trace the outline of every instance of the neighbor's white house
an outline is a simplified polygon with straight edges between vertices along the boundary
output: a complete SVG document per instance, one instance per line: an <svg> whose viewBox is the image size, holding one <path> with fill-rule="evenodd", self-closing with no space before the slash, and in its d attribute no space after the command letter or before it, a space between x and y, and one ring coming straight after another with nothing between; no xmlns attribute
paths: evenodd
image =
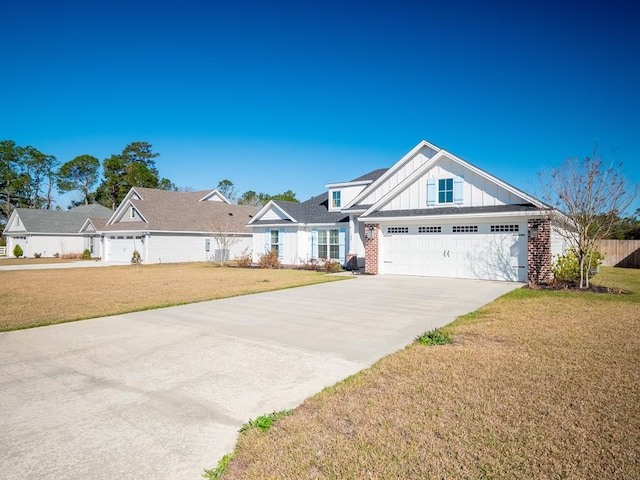
<svg viewBox="0 0 640 480"><path fill-rule="evenodd" d="M251 206L233 205L217 190L190 192L180 192L133 187L108 219L88 218L81 228L82 234L95 239L96 249L104 261L130 263L134 250L139 252L144 263L191 262L213 260L220 260L224 253L227 259L232 259L246 251L250 252L252 245L252 231L245 225L259 209Z"/></svg>
<svg viewBox="0 0 640 480"><path fill-rule="evenodd" d="M89 249L94 254L94 239L90 236L81 233L81 229L87 218L105 219L110 217L113 212L109 209L100 205L94 204L90 205L81 205L66 211L20 208L16 208L11 214L5 228L2 233L7 243L7 256L11 256L16 245L21 245L24 257L32 257L36 254L46 257L52 257L56 255L77 254Z"/></svg>
<svg viewBox="0 0 640 480"><path fill-rule="evenodd" d="M336 260L353 269L360 268L371 274L391 274L538 282L550 279L552 255L563 252L563 242L549 221L550 206L449 152L423 140L389 169L376 170L350 181L327 184L324 193L300 204L271 200L247 224L253 231L254 261L264 252L275 250L283 263L295 265L314 258L326 258Z"/></svg>

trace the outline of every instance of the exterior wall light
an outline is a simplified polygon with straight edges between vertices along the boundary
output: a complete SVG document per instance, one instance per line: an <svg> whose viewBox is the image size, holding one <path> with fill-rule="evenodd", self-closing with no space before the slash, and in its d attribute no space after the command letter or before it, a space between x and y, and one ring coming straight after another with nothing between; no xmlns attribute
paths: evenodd
<svg viewBox="0 0 640 480"><path fill-rule="evenodd" d="M369 240L373 240L375 237L375 227L372 225L366 225L365 230L366 239Z"/></svg>

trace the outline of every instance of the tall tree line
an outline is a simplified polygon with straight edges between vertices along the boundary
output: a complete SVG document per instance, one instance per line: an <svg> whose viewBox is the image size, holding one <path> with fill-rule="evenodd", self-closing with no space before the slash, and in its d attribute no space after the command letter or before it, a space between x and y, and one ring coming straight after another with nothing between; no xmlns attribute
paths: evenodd
<svg viewBox="0 0 640 480"><path fill-rule="evenodd" d="M99 203L115 210L131 187L137 186L170 190L177 190L176 186L168 179L160 177L154 160L159 154L152 151L152 145L146 142L131 142L120 153L112 155L100 162L96 157L86 154L80 155L61 165L55 156L45 154L31 146L19 146L12 140L0 141L0 226L5 225L13 210L20 207L43 209L54 209L54 193L79 192L80 198L71 205Z"/></svg>

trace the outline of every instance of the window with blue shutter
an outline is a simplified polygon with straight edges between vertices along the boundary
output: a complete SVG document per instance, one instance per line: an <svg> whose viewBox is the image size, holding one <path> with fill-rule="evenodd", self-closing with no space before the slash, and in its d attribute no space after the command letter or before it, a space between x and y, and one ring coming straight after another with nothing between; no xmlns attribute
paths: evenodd
<svg viewBox="0 0 640 480"><path fill-rule="evenodd" d="M453 184L453 200L455 204L463 204L464 179L462 176L454 177Z"/></svg>
<svg viewBox="0 0 640 480"><path fill-rule="evenodd" d="M436 180L430 177L427 181L427 205L430 206L435 205L436 199Z"/></svg>

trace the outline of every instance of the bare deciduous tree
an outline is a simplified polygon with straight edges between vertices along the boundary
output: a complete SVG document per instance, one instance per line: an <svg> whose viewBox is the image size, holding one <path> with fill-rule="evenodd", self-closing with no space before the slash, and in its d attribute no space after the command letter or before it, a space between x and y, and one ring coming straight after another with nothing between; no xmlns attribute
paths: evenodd
<svg viewBox="0 0 640 480"><path fill-rule="evenodd" d="M591 264L591 257L596 250L596 243L608 236L621 215L628 209L638 194L638 185L630 184L621 173L621 163L612 163L608 166L604 165L596 147L593 156L580 160L576 158L569 158L559 166L538 174L541 183L543 200L556 209L551 212L551 221L558 227L558 231L577 255L580 269L580 288L589 288L589 277L584 267Z"/></svg>
<svg viewBox="0 0 640 480"><path fill-rule="evenodd" d="M218 248L220 266L224 266L225 262L229 261L229 254L232 247L238 243L240 239L237 235L233 233L233 222L228 220L224 221L218 222L214 225L212 236Z"/></svg>

